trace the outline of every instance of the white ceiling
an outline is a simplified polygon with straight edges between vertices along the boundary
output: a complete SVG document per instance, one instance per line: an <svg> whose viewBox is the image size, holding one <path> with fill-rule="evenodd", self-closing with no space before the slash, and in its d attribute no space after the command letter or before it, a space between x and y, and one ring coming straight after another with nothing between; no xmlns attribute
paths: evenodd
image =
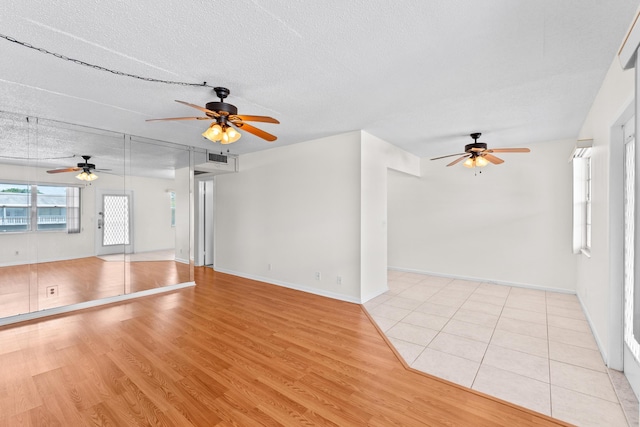
<svg viewBox="0 0 640 427"><path fill-rule="evenodd" d="M72 58L140 76L229 87L231 94L227 101L237 106L241 114L268 115L279 119L282 124L254 124L280 138L273 145L249 134L228 148L237 155L359 129L364 130L423 158L460 152L472 132L480 131L491 147L526 146L536 142L576 137L584 118L634 16L639 2L628 0L486 0L334 0L316 1L272 0L202 1L141 0L131 2L97 0L67 1L2 0L0 7L0 33ZM217 99L211 89L146 82L85 67L0 39L0 110L51 119L204 148L222 149L199 136L209 122L144 122L150 118L201 115L198 111L174 102L180 100L200 105ZM4 148L20 144L3 139Z"/></svg>

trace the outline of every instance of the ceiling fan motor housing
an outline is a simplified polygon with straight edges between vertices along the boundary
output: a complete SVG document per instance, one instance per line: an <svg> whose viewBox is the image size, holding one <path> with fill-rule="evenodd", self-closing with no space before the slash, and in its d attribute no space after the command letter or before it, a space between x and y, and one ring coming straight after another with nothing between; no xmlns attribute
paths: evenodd
<svg viewBox="0 0 640 427"><path fill-rule="evenodd" d="M223 102L210 102L206 104L206 109L217 112L221 115L237 115L237 107L231 104Z"/></svg>
<svg viewBox="0 0 640 427"><path fill-rule="evenodd" d="M465 152L467 153L471 153L473 157L477 156L478 152L479 151L483 151L487 149L487 144L485 143L479 142L475 142L470 144L465 145ZM473 150L474 148L479 150Z"/></svg>

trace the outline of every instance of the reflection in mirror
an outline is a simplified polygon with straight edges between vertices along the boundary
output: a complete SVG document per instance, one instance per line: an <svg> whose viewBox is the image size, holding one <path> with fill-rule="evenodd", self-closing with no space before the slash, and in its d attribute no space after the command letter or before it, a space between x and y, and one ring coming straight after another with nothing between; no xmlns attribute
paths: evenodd
<svg viewBox="0 0 640 427"><path fill-rule="evenodd" d="M191 152L187 147L156 141L137 139L121 134L0 112L0 145L4 148L0 155L0 318L192 281L193 270L190 264L190 188L192 179ZM85 173L98 178L86 181L77 176Z"/></svg>

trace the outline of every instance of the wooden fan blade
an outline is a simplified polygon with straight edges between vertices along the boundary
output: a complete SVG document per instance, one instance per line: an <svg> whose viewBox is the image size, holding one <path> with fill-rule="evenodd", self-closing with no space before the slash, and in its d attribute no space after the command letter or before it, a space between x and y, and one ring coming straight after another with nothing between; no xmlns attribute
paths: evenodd
<svg viewBox="0 0 640 427"><path fill-rule="evenodd" d="M446 165L447 167L452 166L469 157L470 157L470 154L467 154L462 156L450 163Z"/></svg>
<svg viewBox="0 0 640 427"><path fill-rule="evenodd" d="M456 153L458 154L454 154L443 156L430 159L431 160L436 160L445 158L449 157L465 155L467 153Z"/></svg>
<svg viewBox="0 0 640 427"><path fill-rule="evenodd" d="M530 152L530 148L496 148L498 149L493 149L487 150L488 152L503 153L515 153L519 152L522 153L526 153Z"/></svg>
<svg viewBox="0 0 640 427"><path fill-rule="evenodd" d="M474 147L470 149L470 151L477 152L482 152L487 151L486 149L477 147Z"/></svg>
<svg viewBox="0 0 640 427"><path fill-rule="evenodd" d="M70 172L74 172L82 170L82 168L78 167L71 167L62 169L47 170L47 173L51 174L60 173Z"/></svg>
<svg viewBox="0 0 640 427"><path fill-rule="evenodd" d="M164 121L185 120L212 120L212 118L208 116L204 116L206 117L182 117L166 118L154 119L150 119L144 120L148 122L155 121Z"/></svg>
<svg viewBox="0 0 640 427"><path fill-rule="evenodd" d="M197 105L178 100L174 101L191 107L199 110L207 114L211 114L214 117L220 117L220 115L216 112Z"/></svg>
<svg viewBox="0 0 640 427"><path fill-rule="evenodd" d="M504 162L505 161L491 154L488 153L481 155L490 162L494 164L500 164Z"/></svg>
<svg viewBox="0 0 640 427"><path fill-rule="evenodd" d="M276 141L277 137L262 130L252 126L246 123L236 123L230 122L235 126L244 131L246 131L255 135L270 142Z"/></svg>
<svg viewBox="0 0 640 427"><path fill-rule="evenodd" d="M252 121L270 123L279 124L280 122L278 120L271 117L266 116L244 115L233 115L229 116L229 121L235 121L239 119L239 120L244 121Z"/></svg>

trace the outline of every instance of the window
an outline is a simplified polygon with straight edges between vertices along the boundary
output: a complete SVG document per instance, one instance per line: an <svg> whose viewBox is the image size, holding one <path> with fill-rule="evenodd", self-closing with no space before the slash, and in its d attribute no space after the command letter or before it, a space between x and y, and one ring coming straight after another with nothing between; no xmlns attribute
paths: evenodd
<svg viewBox="0 0 640 427"><path fill-rule="evenodd" d="M171 227L175 227L175 222L176 202L176 194L173 190L169 192L170 197L170 201L171 219Z"/></svg>
<svg viewBox="0 0 640 427"><path fill-rule="evenodd" d="M573 216L573 249L574 253L583 253L589 256L592 242L592 183L591 140L580 140L577 144L575 149L570 159L573 164L573 199L574 203Z"/></svg>
<svg viewBox="0 0 640 427"><path fill-rule="evenodd" d="M65 231L69 233L80 233L80 188L51 185L35 185L7 183L0 183L0 232L54 231Z"/></svg>

